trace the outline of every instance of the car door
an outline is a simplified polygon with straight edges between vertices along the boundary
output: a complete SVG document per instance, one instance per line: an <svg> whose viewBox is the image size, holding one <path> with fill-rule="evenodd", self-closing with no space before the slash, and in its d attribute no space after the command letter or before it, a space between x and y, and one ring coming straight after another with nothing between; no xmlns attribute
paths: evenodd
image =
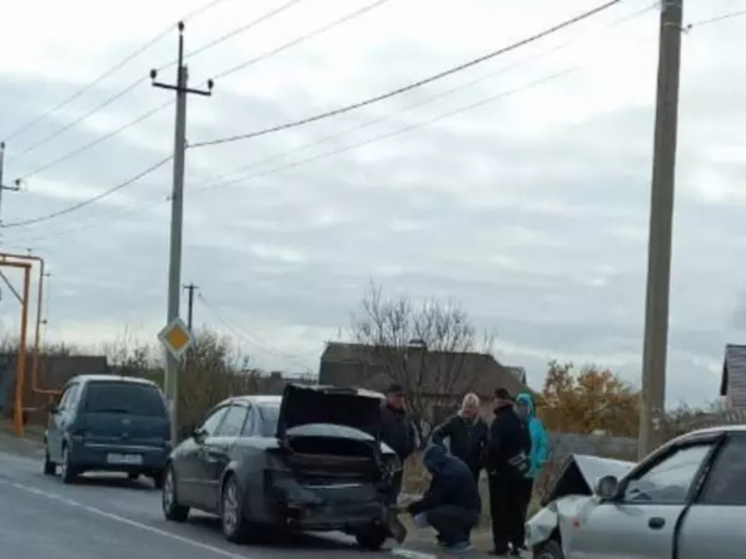
<svg viewBox="0 0 746 559"><path fill-rule="evenodd" d="M47 436L47 444L51 461L58 463L62 461L62 445L67 428L74 415L74 405L77 400L76 395L79 390L79 383L72 383L65 388L54 410L50 415L48 423Z"/></svg>
<svg viewBox="0 0 746 559"><path fill-rule="evenodd" d="M585 510L578 519L570 537L565 540L568 559L668 559L673 558L675 535L678 522L689 500L715 443L713 439L685 443L667 448L664 452L658 453L639 466L621 483L617 497Z"/></svg>
<svg viewBox="0 0 746 559"><path fill-rule="evenodd" d="M248 414L248 407L243 403L234 403L229 408L221 425L213 436L206 438L199 452L203 481L202 494L205 498L205 509L215 512L219 511L220 487L220 482L223 472L230 461L230 453L236 439L240 436Z"/></svg>
<svg viewBox="0 0 746 559"><path fill-rule="evenodd" d="M181 443L176 451L173 461L177 483L177 491L181 502L186 505L198 508L202 508L206 500L203 495L202 466L200 452L208 438L212 436L219 428L228 410L229 405L223 405L211 410L201 425L195 430L195 434Z"/></svg>
<svg viewBox="0 0 746 559"><path fill-rule="evenodd" d="M743 559L746 546L746 433L731 433L725 440L718 452L703 484L701 491L685 515L678 540L678 559L698 559L709 557L720 559Z"/></svg>

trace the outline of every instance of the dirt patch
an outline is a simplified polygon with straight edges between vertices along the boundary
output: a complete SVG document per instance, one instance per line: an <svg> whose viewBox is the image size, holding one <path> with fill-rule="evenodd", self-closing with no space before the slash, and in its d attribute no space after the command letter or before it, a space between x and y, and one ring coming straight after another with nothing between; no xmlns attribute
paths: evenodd
<svg viewBox="0 0 746 559"><path fill-rule="evenodd" d="M14 433L11 424L3 420L0 424L0 452L5 452L32 457L36 457L43 454L43 445L44 429L36 426L31 426L25 430L23 438L17 437Z"/></svg>

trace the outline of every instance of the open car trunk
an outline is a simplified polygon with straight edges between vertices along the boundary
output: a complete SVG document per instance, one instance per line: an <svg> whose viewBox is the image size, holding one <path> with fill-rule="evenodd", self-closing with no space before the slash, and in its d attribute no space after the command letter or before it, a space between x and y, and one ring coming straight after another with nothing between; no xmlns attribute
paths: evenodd
<svg viewBox="0 0 746 559"><path fill-rule="evenodd" d="M341 388L288 385L284 391L278 421L277 437L281 442L281 451L286 465L297 474L310 477L325 477L373 480L380 478L381 470L380 437L380 399L373 393Z"/></svg>

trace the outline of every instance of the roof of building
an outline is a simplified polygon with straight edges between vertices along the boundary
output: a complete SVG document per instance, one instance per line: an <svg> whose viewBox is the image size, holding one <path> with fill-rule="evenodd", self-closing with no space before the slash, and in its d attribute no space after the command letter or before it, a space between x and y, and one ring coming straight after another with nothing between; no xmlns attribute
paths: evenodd
<svg viewBox="0 0 746 559"><path fill-rule="evenodd" d="M506 367L499 363L493 355L486 353L466 352L427 351L425 359L433 363L442 362L450 362L449 366L453 366L472 371L474 376L465 378L467 384L453 386L451 391L457 393L473 390L483 395L491 395L495 388L503 387L513 394L530 390L523 381L524 370L520 367ZM351 343L328 342L321 358L322 370L325 364L333 363L341 365L358 365L362 363L372 364L384 352L388 349L393 354L402 350L398 348L374 348L370 345ZM432 387L428 387L428 392L432 392ZM433 371L438 367L432 366ZM320 381L327 382L326 378Z"/></svg>
<svg viewBox="0 0 746 559"><path fill-rule="evenodd" d="M746 345L727 344L725 350L725 355L721 380L720 395L725 396L728 392L729 383L735 378L740 380L741 382L746 383Z"/></svg>

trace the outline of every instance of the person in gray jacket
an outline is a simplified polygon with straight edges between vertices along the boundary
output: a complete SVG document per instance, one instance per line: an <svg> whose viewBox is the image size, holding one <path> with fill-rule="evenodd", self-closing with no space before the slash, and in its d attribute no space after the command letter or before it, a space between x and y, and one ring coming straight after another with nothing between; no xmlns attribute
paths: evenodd
<svg viewBox="0 0 746 559"><path fill-rule="evenodd" d="M406 395L402 385L392 383L386 392L386 401L381 408L381 440L396 452L403 465L407 458L414 452L416 445L416 436L413 422L406 410ZM396 503L402 487L403 469L397 472L392 480L391 497L392 502Z"/></svg>

